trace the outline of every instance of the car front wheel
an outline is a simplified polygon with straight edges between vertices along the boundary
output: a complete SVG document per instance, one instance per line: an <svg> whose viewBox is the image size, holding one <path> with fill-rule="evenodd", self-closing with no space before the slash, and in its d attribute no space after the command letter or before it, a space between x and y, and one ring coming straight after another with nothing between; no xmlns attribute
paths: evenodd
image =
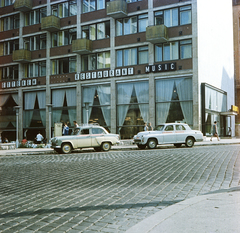
<svg viewBox="0 0 240 233"><path fill-rule="evenodd" d="M194 144L194 139L191 137L189 137L187 138L185 143L186 147L192 147Z"/></svg>
<svg viewBox="0 0 240 233"><path fill-rule="evenodd" d="M156 139L149 139L147 144L149 149L155 149L157 147L157 143Z"/></svg>
<svg viewBox="0 0 240 233"><path fill-rule="evenodd" d="M111 144L108 142L103 142L101 146L101 149L104 151L109 151L111 148Z"/></svg>
<svg viewBox="0 0 240 233"><path fill-rule="evenodd" d="M62 149L62 153L66 154L71 153L72 149L72 147L70 143L64 143L61 148Z"/></svg>

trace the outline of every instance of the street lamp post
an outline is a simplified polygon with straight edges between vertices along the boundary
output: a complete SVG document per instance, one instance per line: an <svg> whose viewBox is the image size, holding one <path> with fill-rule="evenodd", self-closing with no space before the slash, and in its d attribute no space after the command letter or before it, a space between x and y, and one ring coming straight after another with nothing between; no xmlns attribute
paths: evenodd
<svg viewBox="0 0 240 233"><path fill-rule="evenodd" d="M48 107L49 117L49 136L48 134L49 143L51 143L51 121L52 107L54 105L50 104L45 105Z"/></svg>
<svg viewBox="0 0 240 233"><path fill-rule="evenodd" d="M87 124L88 126L88 121L89 115L88 117L89 109L90 102L85 102L86 116L87 120Z"/></svg>
<svg viewBox="0 0 240 233"><path fill-rule="evenodd" d="M18 148L18 143L19 145L18 138L18 132L19 131L18 127L19 129L18 125L19 111L19 109L22 107L20 106L14 106L14 108L16 111L16 148Z"/></svg>

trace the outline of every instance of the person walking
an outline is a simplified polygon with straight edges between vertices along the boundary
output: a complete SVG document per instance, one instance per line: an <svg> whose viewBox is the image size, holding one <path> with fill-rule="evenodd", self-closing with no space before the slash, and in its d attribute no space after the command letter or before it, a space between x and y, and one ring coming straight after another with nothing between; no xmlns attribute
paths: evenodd
<svg viewBox="0 0 240 233"><path fill-rule="evenodd" d="M68 135L69 131L69 127L68 127L67 123L64 123L63 132L64 137L65 136Z"/></svg>
<svg viewBox="0 0 240 233"><path fill-rule="evenodd" d="M35 140L36 138L36 143L38 144L42 144L41 143L44 138L41 134L39 130L39 133L37 134Z"/></svg>
<svg viewBox="0 0 240 233"><path fill-rule="evenodd" d="M212 126L212 135L210 141L212 141L212 137L217 137L218 141L220 141L220 139L218 135L217 123L215 120L214 123Z"/></svg>

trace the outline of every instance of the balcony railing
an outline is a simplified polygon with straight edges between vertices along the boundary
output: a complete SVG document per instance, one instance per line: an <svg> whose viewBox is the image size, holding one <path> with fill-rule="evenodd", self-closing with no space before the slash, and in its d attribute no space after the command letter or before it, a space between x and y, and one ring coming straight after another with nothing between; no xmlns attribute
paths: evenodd
<svg viewBox="0 0 240 233"><path fill-rule="evenodd" d="M14 8L17 10L25 12L26 11L30 11L32 8L32 0L15 0L14 4Z"/></svg>
<svg viewBox="0 0 240 233"><path fill-rule="evenodd" d="M52 16L49 16L42 18L41 27L42 30L46 30L50 32L52 32L59 31L60 29L60 18L56 17L58 16L50 15Z"/></svg>
<svg viewBox="0 0 240 233"><path fill-rule="evenodd" d="M127 12L127 2L123 0L113 0L115 1L107 2L107 15L112 17L115 18L119 18L126 17L128 13Z"/></svg>
<svg viewBox="0 0 240 233"><path fill-rule="evenodd" d="M19 62L23 63L30 62L31 60L31 52L29 50L21 49L22 50L17 50L13 51L12 60L15 62Z"/></svg>
<svg viewBox="0 0 240 233"><path fill-rule="evenodd" d="M72 52L80 54L86 54L92 51L92 41L88 39L84 38L83 39L79 39L75 40L72 41Z"/></svg>
<svg viewBox="0 0 240 233"><path fill-rule="evenodd" d="M154 26L148 26L146 29L146 41L150 42L154 44L155 43L160 43L168 41L168 30L166 26L164 25L158 25Z"/></svg>

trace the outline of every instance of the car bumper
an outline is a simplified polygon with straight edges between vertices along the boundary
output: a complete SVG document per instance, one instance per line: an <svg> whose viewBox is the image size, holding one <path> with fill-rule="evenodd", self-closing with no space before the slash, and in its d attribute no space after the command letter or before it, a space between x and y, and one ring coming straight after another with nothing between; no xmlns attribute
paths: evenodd
<svg viewBox="0 0 240 233"><path fill-rule="evenodd" d="M196 142L200 142L204 140L202 139L196 139Z"/></svg>
<svg viewBox="0 0 240 233"><path fill-rule="evenodd" d="M54 148L59 149L62 147L60 146L51 146L51 148L56 149Z"/></svg>

